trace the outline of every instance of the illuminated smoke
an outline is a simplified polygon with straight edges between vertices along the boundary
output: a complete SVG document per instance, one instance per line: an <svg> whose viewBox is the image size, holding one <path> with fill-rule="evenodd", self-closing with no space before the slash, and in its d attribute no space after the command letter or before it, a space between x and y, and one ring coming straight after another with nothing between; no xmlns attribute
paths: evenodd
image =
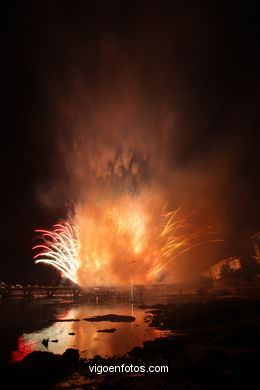
<svg viewBox="0 0 260 390"><path fill-rule="evenodd" d="M88 216L79 210L79 226L72 222L55 225L53 231L36 230L42 234L44 245L38 245L33 248L42 251L35 256L36 263L42 262L51 265L59 270L72 281L84 287L95 285L118 285L129 282L130 274L135 283L143 284L161 281L164 277L165 272L169 273L171 263L180 256L196 247L209 242L221 241L218 237L218 232L211 229L195 229L189 222L189 216L181 216L181 209L169 212L165 206L161 213L148 201L146 207L139 208L136 200L126 198L116 207L101 210L99 215L96 209L94 219L93 214Z"/></svg>

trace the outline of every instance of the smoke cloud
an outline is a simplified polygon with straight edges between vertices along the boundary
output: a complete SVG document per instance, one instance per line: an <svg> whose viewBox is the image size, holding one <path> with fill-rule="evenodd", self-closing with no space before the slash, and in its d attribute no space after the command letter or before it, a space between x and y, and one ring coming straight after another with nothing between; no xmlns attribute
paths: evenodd
<svg viewBox="0 0 260 390"><path fill-rule="evenodd" d="M151 200L162 207L169 200L172 210L181 206L188 210L196 210L194 223L201 227L210 225L220 228L225 241L224 245L214 244L188 254L171 265L170 274L181 277L196 274L224 256L238 255L246 250L256 224L237 227L236 212L241 216L237 218L242 221L246 214L243 201L239 201L241 185L245 193L244 202L256 203L254 196L246 187L246 176L239 177L239 166L248 160L251 139L245 129L247 117L245 101L242 96L237 95L234 101L230 102L230 88L237 88L235 75L228 88L222 78L229 74L227 68L221 73L219 67L223 66L222 57L229 54L224 42L218 46L220 29L210 10L200 13L195 6L190 11L180 6L171 8L167 1L159 8L155 1L149 8L145 3L122 7L94 6L89 3L83 11L69 19L69 10L65 7L61 10L52 6L53 19L49 21L48 29L42 28L46 20L40 20L38 41L41 45L41 54L44 67L44 84L51 114L47 123L55 148L55 156L49 156L48 163L59 171L44 182L37 183L36 193L40 202L51 209L63 200L69 204L68 212L74 214L82 230L92 243L96 234L96 228L101 229L100 241L106 242L106 248L114 246L118 257L110 264L114 274L119 274L123 281L129 276L129 269L124 264L130 261L127 251L127 243L121 235L119 244L102 228L107 222L106 210L136 207L140 211L142 204L148 215L148 204ZM94 277L98 279L98 265ZM245 112L239 112L241 107L245 107ZM232 56L237 57L236 47ZM247 164L253 166L253 160ZM242 236L242 243L237 246Z"/></svg>

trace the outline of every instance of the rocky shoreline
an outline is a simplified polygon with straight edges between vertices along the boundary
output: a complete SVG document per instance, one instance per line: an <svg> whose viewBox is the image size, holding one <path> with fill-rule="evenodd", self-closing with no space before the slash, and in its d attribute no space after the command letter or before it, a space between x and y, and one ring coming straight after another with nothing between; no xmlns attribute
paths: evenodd
<svg viewBox="0 0 260 390"><path fill-rule="evenodd" d="M260 326L260 299L220 298L205 303L169 305L158 305L146 307L147 315L151 315L150 325L162 330L171 330L169 337L144 342L144 347L135 347L124 357L103 358L97 355L94 359L80 359L79 350L69 349L62 355L57 355L47 352L34 352L28 355L20 362L5 367L2 377L6 376L10 388L19 389L22 385L27 389L94 389L156 389L160 388L189 390L224 389L257 389L259 384ZM106 373L101 375L90 371L89 366L118 366L123 364L137 366L168 366L168 373Z"/></svg>

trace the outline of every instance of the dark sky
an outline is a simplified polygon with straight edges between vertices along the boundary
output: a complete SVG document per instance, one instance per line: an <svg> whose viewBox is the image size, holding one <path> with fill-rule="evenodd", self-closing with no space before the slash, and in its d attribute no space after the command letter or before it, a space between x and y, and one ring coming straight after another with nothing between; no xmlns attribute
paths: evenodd
<svg viewBox="0 0 260 390"><path fill-rule="evenodd" d="M70 2L63 1L39 2L10 2L2 7L3 42L2 47L2 95L4 106L1 134L2 204L0 280L13 281L50 280L55 273L51 268L33 265L31 250L35 228L50 228L52 224L65 217L73 195L71 180L65 167L64 151L73 146L74 138L78 140L82 123L87 123L92 132L99 119L104 128L107 119L113 122L113 115L120 117L120 101L125 102L125 116L132 112L151 132L144 130L148 138L160 133L162 126L167 126L167 170L174 173L177 199L184 199L189 207L199 207L216 222L222 225L225 244L214 260L219 260L225 256L238 255L248 256L254 254L249 237L259 229L259 59L259 20L255 2L207 1L203 2L163 1L85 1ZM48 201L41 195L48 192ZM110 105L112 114L106 117Z"/></svg>

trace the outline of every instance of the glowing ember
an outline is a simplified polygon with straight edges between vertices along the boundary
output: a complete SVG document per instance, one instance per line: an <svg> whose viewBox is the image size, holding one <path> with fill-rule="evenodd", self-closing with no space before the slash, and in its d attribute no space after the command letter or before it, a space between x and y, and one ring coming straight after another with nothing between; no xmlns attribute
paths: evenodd
<svg viewBox="0 0 260 390"><path fill-rule="evenodd" d="M157 209L131 202L127 199L120 203L104 212L99 208L85 209L77 208L77 224L73 220L55 225L53 231L36 230L41 233L44 244L36 246L32 249L42 249L35 257L36 262L50 264L62 272L65 277L82 286L99 285L116 285L126 283L133 278L135 283L148 283L160 280L166 272L170 270L171 263L182 254L208 242L223 241L216 236L218 232L207 229L194 229L189 220L191 214L185 217L181 217L181 209L168 212L165 206L162 212Z"/></svg>

